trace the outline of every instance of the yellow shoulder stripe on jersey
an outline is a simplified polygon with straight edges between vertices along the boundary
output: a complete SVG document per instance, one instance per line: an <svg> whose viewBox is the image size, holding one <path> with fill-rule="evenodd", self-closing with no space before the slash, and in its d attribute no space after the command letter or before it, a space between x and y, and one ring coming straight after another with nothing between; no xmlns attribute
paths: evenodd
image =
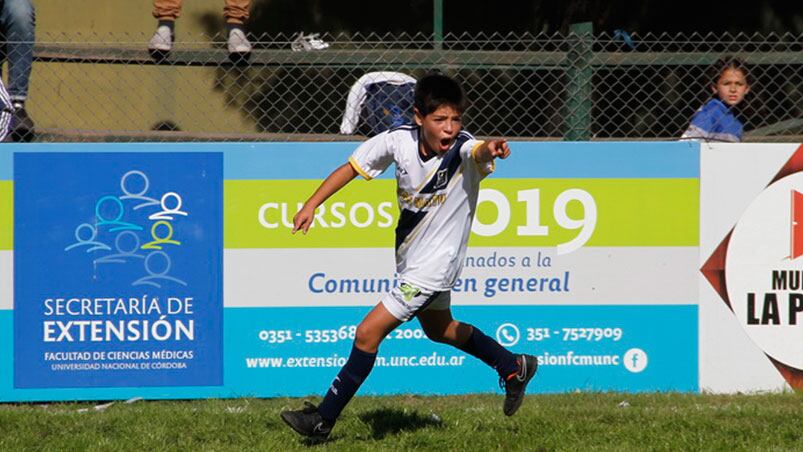
<svg viewBox="0 0 803 452"><path fill-rule="evenodd" d="M350 156L348 160L348 161L355 170L360 175L367 180L371 180L373 178L365 172L356 161L353 157L354 156Z"/></svg>
<svg viewBox="0 0 803 452"><path fill-rule="evenodd" d="M476 154L478 150L485 143L484 141L480 141L472 148L471 153L472 159L477 167L480 173L484 175L487 175L495 171L495 160L490 161L490 168L486 169L485 165L481 164L477 159L477 155Z"/></svg>
<svg viewBox="0 0 803 452"><path fill-rule="evenodd" d="M478 150L485 142L486 141L479 141L474 145L471 150L471 156L474 161L477 162L477 158L476 154Z"/></svg>

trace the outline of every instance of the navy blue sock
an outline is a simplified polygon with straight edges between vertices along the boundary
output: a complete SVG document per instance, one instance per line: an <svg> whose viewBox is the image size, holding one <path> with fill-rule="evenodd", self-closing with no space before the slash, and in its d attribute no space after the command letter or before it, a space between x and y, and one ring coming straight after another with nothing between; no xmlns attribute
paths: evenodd
<svg viewBox="0 0 803 452"><path fill-rule="evenodd" d="M229 33L234 29L240 29L241 31L245 31L244 26L243 24L231 23L226 23L226 28L227 34Z"/></svg>
<svg viewBox="0 0 803 452"><path fill-rule="evenodd" d="M318 407L318 411L323 419L332 424L336 421L342 411L357 391L365 379L370 373L374 365L377 354L365 352L359 349L354 345L348 360L336 377L332 383L323 400Z"/></svg>
<svg viewBox="0 0 803 452"><path fill-rule="evenodd" d="M479 359L496 370L501 377L506 377L517 371L519 367L515 355L503 347L496 341L482 333L477 327L472 326L473 331L470 337L463 345L457 346L457 348Z"/></svg>
<svg viewBox="0 0 803 452"><path fill-rule="evenodd" d="M174 32L175 22L172 20L158 20L157 27L162 26L168 26L170 29L172 34Z"/></svg>

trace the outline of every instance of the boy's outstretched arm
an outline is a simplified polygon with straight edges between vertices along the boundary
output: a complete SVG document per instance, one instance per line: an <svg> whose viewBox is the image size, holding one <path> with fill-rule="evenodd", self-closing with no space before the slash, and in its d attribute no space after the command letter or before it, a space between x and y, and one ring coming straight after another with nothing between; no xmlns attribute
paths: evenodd
<svg viewBox="0 0 803 452"><path fill-rule="evenodd" d="M294 216L293 221L294 226L292 232L294 234L299 230L306 234L314 219L315 211L319 205L355 178L358 174L350 163L345 163L332 172L321 184L309 199L305 203L301 210Z"/></svg>
<svg viewBox="0 0 803 452"><path fill-rule="evenodd" d="M508 157L511 152L506 140L502 139L503 140L489 140L484 142L475 152L474 157L477 162L482 163L491 161L498 157L504 159Z"/></svg>

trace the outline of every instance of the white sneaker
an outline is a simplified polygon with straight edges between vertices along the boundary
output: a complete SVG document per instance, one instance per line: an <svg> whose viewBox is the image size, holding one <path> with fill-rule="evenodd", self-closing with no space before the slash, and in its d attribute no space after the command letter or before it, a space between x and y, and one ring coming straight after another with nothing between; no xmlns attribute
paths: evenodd
<svg viewBox="0 0 803 452"><path fill-rule="evenodd" d="M299 32L298 36L295 40L291 42L291 51L301 51L322 50L327 48L331 45L319 38L319 34L317 33L306 35L302 32Z"/></svg>
<svg viewBox="0 0 803 452"><path fill-rule="evenodd" d="M153 36L150 40L148 46L148 50L154 51L169 52L172 48L173 37L170 29L171 28L165 25L160 25L157 29Z"/></svg>
<svg viewBox="0 0 803 452"><path fill-rule="evenodd" d="M319 38L319 33L315 33L308 36L308 39L311 50L322 50L327 48L331 45Z"/></svg>
<svg viewBox="0 0 803 452"><path fill-rule="evenodd" d="M251 52L252 46L245 34L241 29L235 28L230 31L228 38L228 52L242 54Z"/></svg>

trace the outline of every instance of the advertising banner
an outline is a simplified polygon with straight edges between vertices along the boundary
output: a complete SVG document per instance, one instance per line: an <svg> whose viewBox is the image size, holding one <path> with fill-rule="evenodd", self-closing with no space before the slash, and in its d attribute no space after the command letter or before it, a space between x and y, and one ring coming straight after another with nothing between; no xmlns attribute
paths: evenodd
<svg viewBox="0 0 803 452"><path fill-rule="evenodd" d="M356 143L164 144L11 145L13 158L0 157L0 349L13 358L0 362L0 400L40 400L321 395L347 359L358 323L383 293L399 283L394 273L394 231L398 217L393 167L375 181L356 180L321 206L309 234L291 234L293 215L331 170L346 162ZM540 366L533 392L559 392L577 390L698 391L699 145L695 143L513 143L513 154L483 183L462 274L451 295L454 318L473 324L514 352L537 355ZM416 319L395 330L381 347L376 368L361 390L365 394L417 393L450 394L498 391L494 370L461 351L428 340Z"/></svg>
<svg viewBox="0 0 803 452"><path fill-rule="evenodd" d="M701 201L703 205L701 223L701 271L705 278L701 283L701 387L717 392L798 390L803 388L803 331L799 328L803 320L803 294L801 257L803 208L803 146L791 144L742 144L736 145L706 144L702 146Z"/></svg>
<svg viewBox="0 0 803 452"><path fill-rule="evenodd" d="M218 153L162 153L158 155L137 153L40 153L16 153L14 163L15 224L14 237L14 388L40 388L197 385L222 385L222 156Z"/></svg>

